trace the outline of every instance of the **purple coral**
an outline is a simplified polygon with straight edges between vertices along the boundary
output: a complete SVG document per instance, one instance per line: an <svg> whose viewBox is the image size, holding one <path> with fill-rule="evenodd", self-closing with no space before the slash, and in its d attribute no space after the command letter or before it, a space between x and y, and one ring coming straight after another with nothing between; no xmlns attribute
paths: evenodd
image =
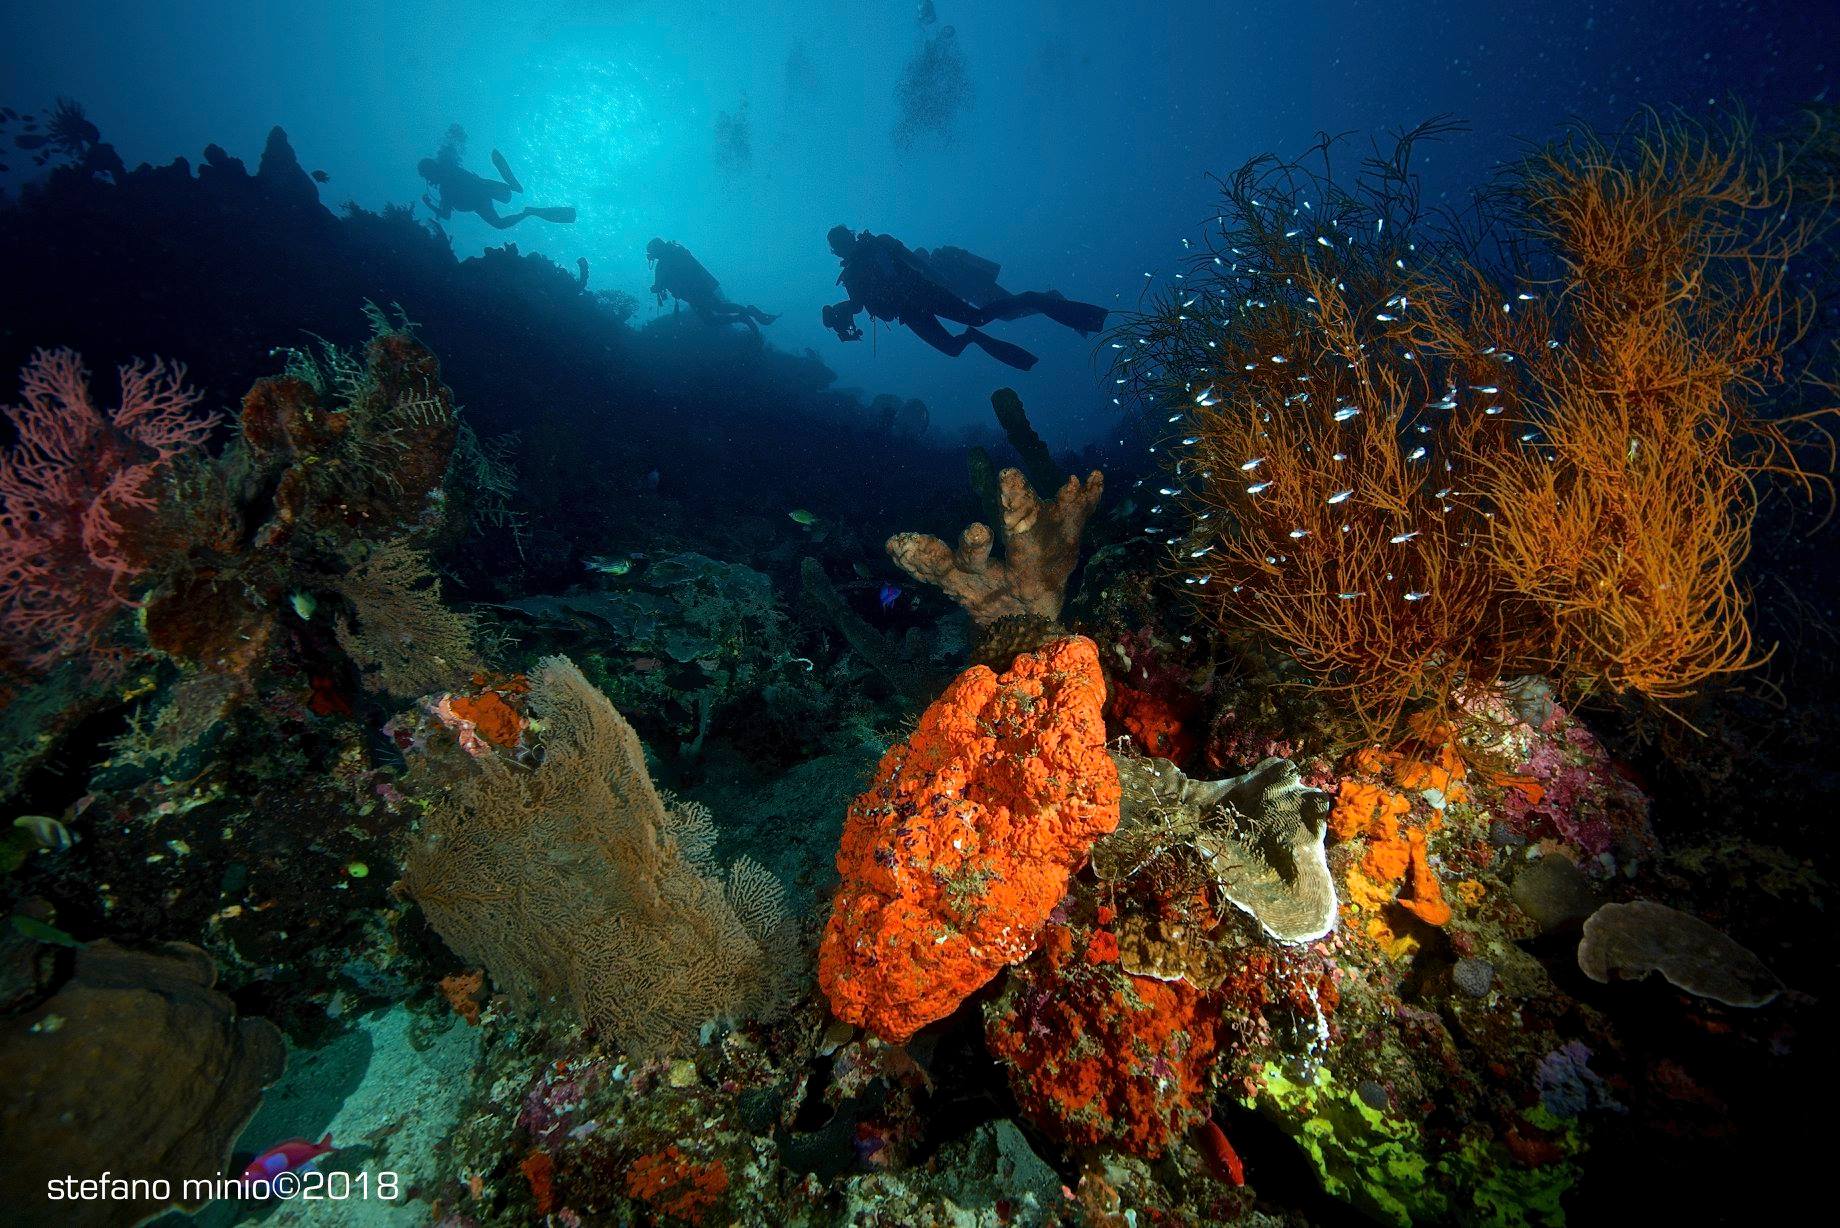
<svg viewBox="0 0 1840 1228"><path fill-rule="evenodd" d="M1516 772L1538 784L1536 789L1509 788L1500 808L1511 830L1529 838L1552 835L1594 858L1618 848L1644 850L1653 843L1647 820L1648 798L1611 758L1593 734L1557 705L1539 731L1528 759Z"/></svg>
<svg viewBox="0 0 1840 1228"><path fill-rule="evenodd" d="M1610 1093L1606 1082L1588 1066L1593 1053L1583 1042L1574 1040L1549 1053L1541 1061L1536 1079L1542 1106L1557 1118L1573 1118L1593 1109L1622 1113L1627 1110Z"/></svg>
<svg viewBox="0 0 1840 1228"><path fill-rule="evenodd" d="M600 1061L558 1062L546 1066L526 1091L518 1122L539 1147L554 1148L565 1134L574 1137L572 1116L602 1083L605 1063Z"/></svg>

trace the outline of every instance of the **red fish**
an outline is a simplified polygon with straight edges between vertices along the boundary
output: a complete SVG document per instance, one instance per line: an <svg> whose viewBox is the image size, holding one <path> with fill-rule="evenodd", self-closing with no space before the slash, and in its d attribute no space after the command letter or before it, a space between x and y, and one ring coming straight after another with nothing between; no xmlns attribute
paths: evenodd
<svg viewBox="0 0 1840 1228"><path fill-rule="evenodd" d="M1210 1118L1199 1127L1196 1140L1209 1167L1218 1178L1236 1187L1242 1187L1245 1183L1244 1168L1239 1156L1218 1124Z"/></svg>
<svg viewBox="0 0 1840 1228"><path fill-rule="evenodd" d="M269 1181L282 1172L296 1171L321 1156L334 1150L331 1133L327 1133L318 1143L311 1143L303 1138L291 1138L278 1143L255 1157L244 1170L240 1180L245 1185L259 1181Z"/></svg>

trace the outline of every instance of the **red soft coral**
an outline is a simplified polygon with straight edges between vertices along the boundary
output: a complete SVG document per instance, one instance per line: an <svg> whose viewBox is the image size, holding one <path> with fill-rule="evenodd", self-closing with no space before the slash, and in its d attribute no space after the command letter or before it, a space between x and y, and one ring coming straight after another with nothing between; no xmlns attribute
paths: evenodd
<svg viewBox="0 0 1840 1228"><path fill-rule="evenodd" d="M1111 964L1096 964L1072 955L1061 928L1059 941L1045 943L1044 952L1017 972L1003 996L986 1008L986 1039L991 1052L1010 1068L1010 1084L1024 1115L1046 1133L1074 1147L1110 1146L1152 1158L1207 1117L1208 1078L1217 1048L1218 1008L1189 982L1128 975Z"/></svg>
<svg viewBox="0 0 1840 1228"><path fill-rule="evenodd" d="M132 602L131 585L148 565L146 534L157 509L158 482L170 460L202 443L218 418L193 412L202 395L183 384L184 367L156 362L120 367L120 406L105 414L93 404L81 358L71 350L37 351L21 373L22 404L5 408L18 438L0 458L0 660L36 672L93 648L113 617Z"/></svg>

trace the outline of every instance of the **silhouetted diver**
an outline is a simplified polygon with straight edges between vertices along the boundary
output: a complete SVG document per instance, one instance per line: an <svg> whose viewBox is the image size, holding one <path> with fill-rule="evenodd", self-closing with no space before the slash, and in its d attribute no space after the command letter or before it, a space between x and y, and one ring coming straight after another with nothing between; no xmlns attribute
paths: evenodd
<svg viewBox="0 0 1840 1228"><path fill-rule="evenodd" d="M490 156L503 182L487 179L462 168L454 157L444 148L442 157L424 158L418 164L418 171L439 194L439 202L424 193L422 200L441 220L447 220L454 212L473 213L495 229L507 229L530 217L557 223L572 223L577 219L574 207L527 207L514 214L499 215L495 203L508 203L513 195L524 191L503 156L495 149Z"/></svg>
<svg viewBox="0 0 1840 1228"><path fill-rule="evenodd" d="M754 306L734 303L724 296L716 279L684 246L655 237L646 245L647 260L655 263L656 271L651 291L661 305L668 295L692 307L702 320L711 326L738 321L745 324L758 336L758 324L771 324L779 316L767 313Z"/></svg>
<svg viewBox="0 0 1840 1228"><path fill-rule="evenodd" d="M988 336L978 327L994 320L1011 320L1039 313L1086 336L1103 328L1106 309L1070 300L1056 292L1027 291L1014 295L996 284L997 265L955 248L938 249L932 262L888 235L856 234L840 224L828 233L829 244L842 263L838 280L850 295L846 301L824 307L823 322L846 342L863 336L854 321L858 311L867 311L873 318L905 324L921 340L954 358L968 345L977 345L994 359L1021 370L1029 370L1038 358L1023 348ZM952 335L940 322L941 318L969 326L963 334Z"/></svg>

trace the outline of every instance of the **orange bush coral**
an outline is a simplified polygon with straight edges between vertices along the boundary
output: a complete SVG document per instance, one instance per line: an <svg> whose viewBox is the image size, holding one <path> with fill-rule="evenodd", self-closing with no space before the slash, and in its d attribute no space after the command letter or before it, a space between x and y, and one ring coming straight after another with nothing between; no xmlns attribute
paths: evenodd
<svg viewBox="0 0 1840 1228"><path fill-rule="evenodd" d="M1416 131L1347 190L1324 172L1267 158L1248 164L1228 184L1217 239L1161 307L1129 326L1119 373L1157 413L1183 405L1166 537L1188 582L1223 629L1256 628L1340 695L1371 734L1391 730L1408 710L1446 707L1457 685L1487 686L1520 673L1553 673L1573 691L1604 689L1667 700L1755 662L1735 571L1745 556L1761 478L1778 473L1811 484L1793 450L1794 432L1814 418L1771 419L1766 408L1803 308L1787 291L1788 265L1809 235L1782 206L1791 163L1755 150L1743 126L1713 132L1655 121L1613 146L1582 135L1531 160L1511 184L1520 202L1508 239L1541 243L1560 271L1555 285L1501 281L1411 228L1419 210L1408 162Z"/></svg>
<svg viewBox="0 0 1840 1228"><path fill-rule="evenodd" d="M478 1026L484 989L484 970L473 970L444 976L439 983L440 991L455 1012L470 1026Z"/></svg>
<svg viewBox="0 0 1840 1228"><path fill-rule="evenodd" d="M1104 684L1094 643L1071 636L1019 657L1003 675L978 665L963 673L922 716L913 734L883 757L874 785L851 806L836 861L841 880L819 954L819 980L836 1016L898 1043L929 1022L942 1018L1004 966L1027 957L1094 840L1117 826L1119 778L1104 745Z"/></svg>
<svg viewBox="0 0 1840 1228"><path fill-rule="evenodd" d="M1185 716L1193 714L1179 711L1175 705L1160 697L1114 682L1109 691L1107 714L1122 725L1144 754L1169 759L1179 764L1187 762L1198 746L1197 735L1183 723Z"/></svg>
<svg viewBox="0 0 1840 1228"><path fill-rule="evenodd" d="M451 699L450 708L456 715L472 724L479 735L500 748L511 749L516 747L525 724L523 717L498 691L488 690L476 696L456 696Z"/></svg>
<svg viewBox="0 0 1840 1228"><path fill-rule="evenodd" d="M532 1150L519 1165L529 1185L539 1214L548 1216L555 1208L553 1181L554 1173L554 1160L549 1154L540 1150Z"/></svg>

